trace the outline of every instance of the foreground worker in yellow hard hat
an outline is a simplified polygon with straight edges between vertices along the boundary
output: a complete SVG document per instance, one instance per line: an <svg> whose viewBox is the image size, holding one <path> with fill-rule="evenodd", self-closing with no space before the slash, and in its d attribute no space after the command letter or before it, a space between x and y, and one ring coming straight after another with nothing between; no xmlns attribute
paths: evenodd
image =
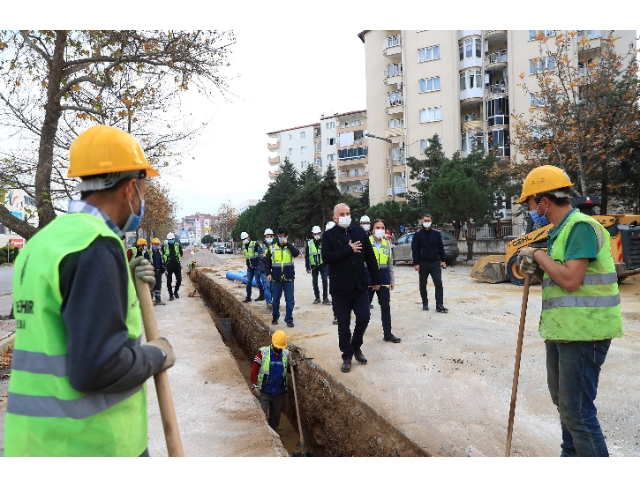
<svg viewBox="0 0 640 487"><path fill-rule="evenodd" d="M546 344L547 381L552 400L560 414L562 433L561 456L608 456L607 446L598 421L595 401L600 370L605 360L612 338L623 337L623 331L620 298L608 231L599 223L571 206L569 198L572 183L563 171L553 166L541 166L531 171L524 182L522 194L518 202L528 202L530 209L536 209L539 216L545 216L555 227L549 234L546 253L540 248L526 248L521 250L518 259L521 271L534 275L542 284L542 309L539 331Z"/></svg>
<svg viewBox="0 0 640 487"><path fill-rule="evenodd" d="M76 188L81 192L81 200L71 200L67 214L58 216L29 240L16 260L13 287L13 306L17 327L5 427L5 456L148 456L147 410L145 381L154 374L173 365L176 355L163 337L140 346L141 320L132 273L153 285L153 267L141 256L126 262L122 234L137 229L144 210L145 177L157 176L134 137L114 127L94 126L80 135L71 146L69 176L83 179Z"/></svg>
<svg viewBox="0 0 640 487"><path fill-rule="evenodd" d="M278 429L285 395L288 387L287 376L287 370L289 359L289 351L287 347L287 336L284 331L278 330L273 334L271 346L261 347L254 358L251 374L251 378L254 394L259 398L262 409L267 416L269 426L274 430Z"/></svg>

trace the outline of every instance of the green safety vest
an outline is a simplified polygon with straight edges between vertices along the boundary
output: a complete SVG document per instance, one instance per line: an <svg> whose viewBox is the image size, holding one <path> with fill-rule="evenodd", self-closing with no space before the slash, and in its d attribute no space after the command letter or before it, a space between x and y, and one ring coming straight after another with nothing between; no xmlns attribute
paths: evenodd
<svg viewBox="0 0 640 487"><path fill-rule="evenodd" d="M374 239L375 237L371 236L369 238L380 270L381 280L381 285L389 287L390 285L390 276L388 263L392 256L392 250L387 240L383 238L380 242L381 244L381 248L379 252ZM370 283L370 287L372 287L372 283Z"/></svg>
<svg viewBox="0 0 640 487"><path fill-rule="evenodd" d="M243 247L243 252L244 254L247 259L252 259L256 257L259 257L259 253L255 251L255 249L257 242L255 241L250 241L247 245L243 244L242 249Z"/></svg>
<svg viewBox="0 0 640 487"><path fill-rule="evenodd" d="M315 243L315 239L308 239L308 251L309 259L311 267L315 267L319 266L323 264L320 248L319 250Z"/></svg>
<svg viewBox="0 0 640 487"><path fill-rule="evenodd" d="M620 298L617 281L617 276L610 248L610 239L607 230L593 218L574 210L573 214L569 215L561 226L551 232L550 237L557 236L546 252L557 263L564 264L565 247L570 231L576 223L585 222L591 225L596 234L598 242L597 260L589 263L580 287L575 292L567 292L544 273L542 296L542 310L539 328L540 334L545 340L572 341L594 341L622 337L623 333Z"/></svg>
<svg viewBox="0 0 640 487"><path fill-rule="evenodd" d="M67 328L61 316L62 296L60 290L59 264L66 255L84 250L99 236L113 238L124 249L122 242L100 218L84 213L73 213L59 216L30 239L16 259L13 283L13 305L17 326L8 398L5 431L5 456L139 456L147 447L147 420L146 387L141 385L120 393L84 394L71 387L69 380L67 349ZM139 305L128 265L123 263L122 273L126 274L128 281L128 301L126 323L129 341L139 343L142 330Z"/></svg>
<svg viewBox="0 0 640 487"><path fill-rule="evenodd" d="M169 264L170 252L170 247L171 245L167 243L163 250L163 257L165 264ZM180 245L177 241L173 244L175 251L176 259L178 263L179 265L180 263L180 255L179 251L180 247Z"/></svg>
<svg viewBox="0 0 640 487"><path fill-rule="evenodd" d="M263 381L264 375L269 375L270 367L270 347L268 346L266 347L262 347L259 349L262 357L262 363L258 373L258 389L261 390ZM285 391L288 387L287 372L288 361L289 355L289 350L285 348L282 352L282 357Z"/></svg>
<svg viewBox="0 0 640 487"><path fill-rule="evenodd" d="M295 277L295 270L294 261L290 251L287 247L281 247L275 244L271 248L272 272L272 279L277 282L282 281L292 281Z"/></svg>

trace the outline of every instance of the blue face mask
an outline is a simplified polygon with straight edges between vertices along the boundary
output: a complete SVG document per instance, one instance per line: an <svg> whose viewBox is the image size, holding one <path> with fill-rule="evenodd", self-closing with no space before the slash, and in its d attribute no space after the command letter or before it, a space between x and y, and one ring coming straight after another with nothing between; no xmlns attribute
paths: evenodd
<svg viewBox="0 0 640 487"><path fill-rule="evenodd" d="M161 247L157 245L153 245L153 250L159 250L160 248Z"/></svg>
<svg viewBox="0 0 640 487"><path fill-rule="evenodd" d="M174 243L174 240L170 240L167 242L171 245L175 244Z"/></svg>
<svg viewBox="0 0 640 487"><path fill-rule="evenodd" d="M287 239L287 237L280 237L279 235L278 240L278 242L281 244L285 242Z"/></svg>
<svg viewBox="0 0 640 487"><path fill-rule="evenodd" d="M144 207L145 201L141 196L136 182L135 186L139 197L141 201L140 214L135 216L132 206L131 201L129 201L129 205L131 210L131 213L123 228L121 229L123 233L134 231L138 228L142 219L144 215Z"/></svg>

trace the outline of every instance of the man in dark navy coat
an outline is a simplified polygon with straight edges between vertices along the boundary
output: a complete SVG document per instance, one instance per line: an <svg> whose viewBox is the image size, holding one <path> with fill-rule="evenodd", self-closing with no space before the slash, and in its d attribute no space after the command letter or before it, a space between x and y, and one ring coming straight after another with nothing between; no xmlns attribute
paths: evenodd
<svg viewBox="0 0 640 487"><path fill-rule="evenodd" d="M365 365L367 361L361 350L364 334L370 319L368 296L368 282L364 267L366 262L370 273L374 291L379 289L381 282L375 255L366 232L359 226L351 224L350 208L345 204L341 203L335 206L333 219L337 224L322 235L322 260L329 265L330 287L334 313L338 321L339 346L342 353L343 364L341 368L342 372L350 372L352 358ZM353 337L350 328L350 320L352 310L356 317Z"/></svg>

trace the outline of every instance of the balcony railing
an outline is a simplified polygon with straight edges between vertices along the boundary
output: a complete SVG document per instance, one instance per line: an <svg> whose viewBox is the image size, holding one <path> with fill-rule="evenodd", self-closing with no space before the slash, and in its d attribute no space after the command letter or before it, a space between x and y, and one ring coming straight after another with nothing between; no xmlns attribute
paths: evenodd
<svg viewBox="0 0 640 487"><path fill-rule="evenodd" d="M503 94L507 94L508 92L508 85L503 82L495 84L491 85L485 85L485 93L488 95Z"/></svg>
<svg viewBox="0 0 640 487"><path fill-rule="evenodd" d="M347 187L346 192L350 194L359 193L363 193L364 191L364 186L360 185L361 186L351 186Z"/></svg>
<svg viewBox="0 0 640 487"><path fill-rule="evenodd" d="M487 66L498 63L504 63L508 62L508 54L506 49L498 51L489 54L485 56L485 63Z"/></svg>
<svg viewBox="0 0 640 487"><path fill-rule="evenodd" d="M389 65L387 69L384 70L384 79L385 79L396 76L402 76L403 74L403 67L401 63L397 63L399 64Z"/></svg>
<svg viewBox="0 0 640 487"><path fill-rule="evenodd" d="M406 190L404 186L397 186L393 188L396 195L405 194ZM389 185L389 187L387 187L387 196L391 196L392 194L392 189Z"/></svg>
<svg viewBox="0 0 640 487"><path fill-rule="evenodd" d="M402 35L400 34L394 34L396 35L387 36L383 42L383 49L386 49L402 45Z"/></svg>
<svg viewBox="0 0 640 487"><path fill-rule="evenodd" d="M404 101L401 92L391 92L387 98L387 107L399 106L403 105Z"/></svg>
<svg viewBox="0 0 640 487"><path fill-rule="evenodd" d="M279 149L280 145L280 141L276 141L275 143L268 143L268 150L275 150Z"/></svg>
<svg viewBox="0 0 640 487"><path fill-rule="evenodd" d="M403 127L397 127L393 128L388 128L386 131L386 137L403 136L404 133L403 128Z"/></svg>
<svg viewBox="0 0 640 487"><path fill-rule="evenodd" d="M477 131L482 131L482 126L483 122L480 120L472 120L468 121L462 122L462 132Z"/></svg>
<svg viewBox="0 0 640 487"><path fill-rule="evenodd" d="M269 165L270 164L276 164L280 163L280 156L276 156L272 158L268 158Z"/></svg>

